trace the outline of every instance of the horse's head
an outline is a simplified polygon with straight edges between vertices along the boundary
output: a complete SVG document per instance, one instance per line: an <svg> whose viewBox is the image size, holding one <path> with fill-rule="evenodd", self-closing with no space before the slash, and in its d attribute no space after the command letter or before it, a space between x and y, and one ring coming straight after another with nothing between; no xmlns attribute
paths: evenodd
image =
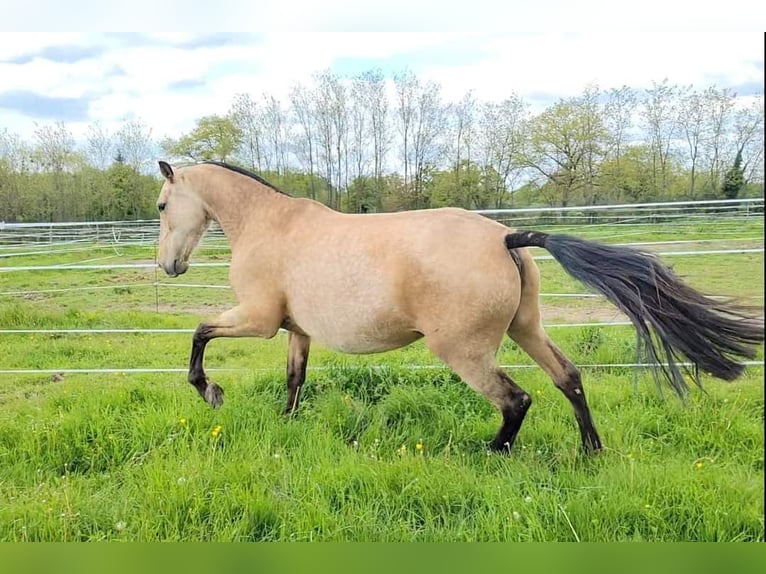
<svg viewBox="0 0 766 574"><path fill-rule="evenodd" d="M160 160L159 165L161 173L165 178L157 204L160 215L160 230L158 264L170 277L175 277L186 272L189 266L189 258L212 220L204 203L192 181L189 173L183 173L183 169L176 174L168 163Z"/></svg>

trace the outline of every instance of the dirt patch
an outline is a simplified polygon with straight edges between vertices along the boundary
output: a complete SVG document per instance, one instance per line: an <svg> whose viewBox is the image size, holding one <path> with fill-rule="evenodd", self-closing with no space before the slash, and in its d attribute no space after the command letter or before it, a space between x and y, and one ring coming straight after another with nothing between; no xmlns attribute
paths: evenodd
<svg viewBox="0 0 766 574"><path fill-rule="evenodd" d="M628 319L625 315L612 306L605 302L600 305L597 303L583 307L576 307L571 305L549 304L541 304L541 312L544 324L576 323L597 322L614 322L627 321Z"/></svg>

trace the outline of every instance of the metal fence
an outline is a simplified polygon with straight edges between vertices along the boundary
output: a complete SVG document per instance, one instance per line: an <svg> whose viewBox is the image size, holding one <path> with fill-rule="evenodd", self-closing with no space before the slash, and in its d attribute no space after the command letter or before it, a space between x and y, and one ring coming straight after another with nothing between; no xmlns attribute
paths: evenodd
<svg viewBox="0 0 766 574"><path fill-rule="evenodd" d="M557 232L598 232L599 239L617 240L624 245L636 245L651 249L666 257L705 255L727 255L763 252L764 198L747 199L585 206L558 208L530 208L483 210L476 212L514 227L548 227ZM26 265L16 263L32 256L92 250L96 245L117 248L129 246L155 246L159 230L159 220L123 221L40 223L0 223L0 263L0 273L49 270L68 271L103 269L145 269L155 267L154 263L118 263L96 264L91 261L53 265ZM49 288L0 290L0 297L11 297L116 288L121 286L155 288L229 289L228 285L210 284L166 283L156 280L152 282ZM675 240L632 243L624 241L627 230L669 222L681 237L690 227L710 229L715 239L703 240ZM20 329L0 329L0 337L35 333L64 335L109 334L190 335L190 329ZM0 373L37 373L70 372L94 373L117 372L179 372L185 369L160 369L139 367L124 369L99 365L88 369L69 369L65 366L55 369L0 369ZM228 250L226 239L219 227L214 224L203 239L202 249ZM591 326L612 327L630 324L623 320L604 323L572 323L546 325L553 328L565 328ZM756 236L743 237L738 222L756 222ZM590 293L543 293L541 297L601 297ZM642 368L649 365L639 362L616 365L578 365L582 367L619 367ZM222 267L229 266L226 262L202 262L195 266ZM534 365L505 365L514 368L528 368ZM435 368L428 365L412 365L412 368ZM748 365L763 365L763 361L749 361ZM550 255L538 255L536 259L550 259ZM694 243L694 250L686 248L689 243Z"/></svg>

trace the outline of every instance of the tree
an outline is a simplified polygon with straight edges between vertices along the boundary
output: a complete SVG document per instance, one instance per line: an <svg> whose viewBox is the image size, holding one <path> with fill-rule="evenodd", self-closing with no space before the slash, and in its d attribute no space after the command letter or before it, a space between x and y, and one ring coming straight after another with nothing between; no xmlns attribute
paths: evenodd
<svg viewBox="0 0 766 574"><path fill-rule="evenodd" d="M106 169L110 164L116 142L112 134L98 122L89 125L86 137L87 141L87 156L91 165L100 170Z"/></svg>
<svg viewBox="0 0 766 574"><path fill-rule="evenodd" d="M265 93L263 94L264 108L261 116L263 124L263 130L267 144L265 156L266 160L265 168L270 171L273 171L282 176L286 169L286 137L287 124L285 114L281 104L273 95Z"/></svg>
<svg viewBox="0 0 766 574"><path fill-rule="evenodd" d="M299 128L296 139L298 143L294 147L297 157L303 162L304 168L308 168L310 181L310 198L316 199L315 173L317 160L316 143L316 112L314 108L312 92L301 84L297 84L290 90L290 99L294 116Z"/></svg>
<svg viewBox="0 0 766 574"><path fill-rule="evenodd" d="M402 150L403 182L405 186L409 185L411 176L411 162L409 149L412 129L416 112L416 99L420 84L416 76L409 70L405 70L394 75L394 81L396 89L397 101L398 130L401 136Z"/></svg>
<svg viewBox="0 0 766 574"><path fill-rule="evenodd" d="M344 186L344 166L347 162L347 98L346 89L339 76L329 70L325 70L314 77L318 85L316 91L316 110L321 159L324 166L325 176L331 187L328 203L331 207L340 208L340 193ZM347 179L347 169L345 173Z"/></svg>
<svg viewBox="0 0 766 574"><path fill-rule="evenodd" d="M677 133L678 128L677 119L678 114L677 109L678 89L677 85L669 85L667 78L660 83L654 82L652 88L646 91L641 111L641 115L652 152L653 172L653 185L660 194L667 193L669 177L669 160L672 148L672 143Z"/></svg>
<svg viewBox="0 0 766 574"><path fill-rule="evenodd" d="M413 175L415 206L420 207L428 207L428 202L426 190L427 178L436 169L442 150L440 139L445 135L447 124L447 116L445 107L441 100L441 89L439 85L433 82L426 82L417 95L416 104L416 113L411 145L414 172Z"/></svg>
<svg viewBox="0 0 766 574"><path fill-rule="evenodd" d="M197 120L197 125L190 133L183 136L178 141L168 140L162 143L166 152L176 157L186 157L194 161L214 160L226 161L240 145L242 136L241 132L231 117L213 115L203 117Z"/></svg>
<svg viewBox="0 0 766 574"><path fill-rule="evenodd" d="M488 102L482 106L479 122L479 138L482 150L482 163L486 170L485 180L491 188L494 199L493 207L498 208L502 207L509 190L515 186L525 167L522 156L524 137L524 127L527 116L527 105L517 94L513 94L501 103ZM510 205L513 206L513 194L510 194Z"/></svg>
<svg viewBox="0 0 766 574"><path fill-rule="evenodd" d="M740 191L745 185L745 179L742 167L742 156L741 152L738 152L733 165L726 173L721 187L721 191L725 198L729 199L733 199L737 197Z"/></svg>
<svg viewBox="0 0 766 574"><path fill-rule="evenodd" d="M256 102L247 94L241 93L236 95L230 111L229 116L241 134L240 142L237 152L238 158L249 168L254 171L259 171L263 169L263 151L264 129L261 112Z"/></svg>
<svg viewBox="0 0 766 574"><path fill-rule="evenodd" d="M450 149L454 179L455 189L460 189L460 176L464 171L463 160L470 164L472 160L471 154L475 135L475 118L476 100L471 90L457 104L449 106L451 129L452 135Z"/></svg>
<svg viewBox="0 0 766 574"><path fill-rule="evenodd" d="M41 126L37 125L34 131L36 144L33 154L34 161L40 171L50 171L58 173L71 169L76 158L74 138L64 122L57 122L53 124Z"/></svg>
<svg viewBox="0 0 766 574"><path fill-rule="evenodd" d="M603 189L610 190L616 190L624 174L622 160L629 143L633 124L633 119L638 103L636 91L626 85L616 89L611 89L606 95L606 100L603 111L604 125L608 133L605 151L605 163L601 166Z"/></svg>
<svg viewBox="0 0 766 574"><path fill-rule="evenodd" d="M735 117L733 128L736 152L742 154L742 166L746 183L753 182L764 183L764 104L763 95L759 94L755 97L750 105L737 111Z"/></svg>
<svg viewBox="0 0 766 574"><path fill-rule="evenodd" d="M380 69L364 72L360 78L364 83L364 89L361 95L368 114L368 120L372 142L373 167L372 172L377 200L377 209L382 210L382 199L386 185L384 178L384 173L386 162L386 157L389 150L390 140L388 125L388 103L385 79Z"/></svg>
<svg viewBox="0 0 766 574"><path fill-rule="evenodd" d="M387 114L387 103L385 79L380 69L366 71L353 78L350 91L351 141L349 152L352 158L352 179L371 176L371 180L364 185L372 185L373 192L379 194L382 188L382 179L388 145ZM375 201L376 208L380 209L380 201Z"/></svg>
<svg viewBox="0 0 766 574"><path fill-rule="evenodd" d="M154 142L152 138L152 129L145 124L141 119L132 119L123 124L116 134L116 144L114 148L120 151L125 160L125 162L138 172L145 171L151 171L153 174L155 166L151 161L155 155L154 151Z"/></svg>
<svg viewBox="0 0 766 574"><path fill-rule="evenodd" d="M705 103L705 116L707 137L702 150L702 159L706 162L708 171L708 187L712 190L718 190L721 176L730 155L731 132L736 94L725 88L720 90L713 86L704 91Z"/></svg>
<svg viewBox="0 0 766 574"><path fill-rule="evenodd" d="M522 156L526 165L545 177L548 183L541 189L549 203L567 206L579 196L587 204L594 203L600 165L604 157L608 135L597 107L597 90L589 87L581 97L562 100L529 121L526 125L528 136Z"/></svg>
<svg viewBox="0 0 766 574"><path fill-rule="evenodd" d="M704 96L698 92L693 90L693 86L689 86L680 93L678 112L678 125L688 147L688 157L690 164L689 187L688 194L690 198L695 197L695 186L700 148L708 138L706 131L706 104Z"/></svg>

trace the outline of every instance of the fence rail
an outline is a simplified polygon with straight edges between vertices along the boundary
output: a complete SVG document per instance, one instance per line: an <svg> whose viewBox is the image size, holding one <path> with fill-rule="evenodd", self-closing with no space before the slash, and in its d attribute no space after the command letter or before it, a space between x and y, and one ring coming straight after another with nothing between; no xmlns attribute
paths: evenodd
<svg viewBox="0 0 766 574"><path fill-rule="evenodd" d="M763 242L763 235L745 238L738 224L745 221L763 222L764 198L747 199L583 206L559 208L527 208L480 210L480 214L517 227L534 225L551 227L557 232L584 230L605 234L598 239L623 239L659 222L669 222L680 232L702 225L715 230L715 239L619 243L646 248L680 246L679 250L653 250L661 257L683 257L764 253L763 246L743 244L740 249L731 243ZM0 223L0 258L20 258L88 251L96 246L114 248L118 258L120 248L153 246L157 243L159 220L33 223ZM155 336L193 333L194 329L76 328L46 329L0 329L0 336L32 334L80 335L85 334L145 335ZM0 291L0 296L18 296L129 287L230 289L227 285L153 282L47 288ZM23 271L50 271L156 269L156 264L147 262L96 264L97 258L82 262L53 265L12 265L0 267L0 273ZM0 369L1 374L108 373L157 373L186 372L187 368L111 367L102 365L91 368ZM203 238L202 249L228 249L228 244L220 228L215 223ZM547 324L546 328L613 327L632 325L627 320L605 322ZM580 368L647 368L650 364L636 362L608 364L580 364ZM542 293L541 297L597 298L602 296L591 293ZM197 262L196 267L229 267L229 262ZM274 371L269 369L208 369L212 371ZM441 365L409 365L413 369L439 369ZM506 368L537 368L535 364L502 365ZM745 365L763 367L763 361L746 361ZM688 244L706 245L704 249L690 250ZM385 368L380 365L359 365L359 368ZM549 254L534 257L539 260L553 259ZM716 249L713 242L719 242L727 248ZM312 367L318 370L328 367Z"/></svg>
<svg viewBox="0 0 766 574"><path fill-rule="evenodd" d="M640 221L654 222L687 218L716 216L724 220L758 217L764 213L764 198L743 198L742 199L644 203L557 207L532 207L477 210L476 213L504 221L553 225L577 224L582 222L616 224ZM108 244L153 244L158 236L159 220L79 222L0 222L0 248L17 247L34 244L74 244L84 242L102 242ZM209 242L223 239L223 234L215 223L208 232L206 238Z"/></svg>

